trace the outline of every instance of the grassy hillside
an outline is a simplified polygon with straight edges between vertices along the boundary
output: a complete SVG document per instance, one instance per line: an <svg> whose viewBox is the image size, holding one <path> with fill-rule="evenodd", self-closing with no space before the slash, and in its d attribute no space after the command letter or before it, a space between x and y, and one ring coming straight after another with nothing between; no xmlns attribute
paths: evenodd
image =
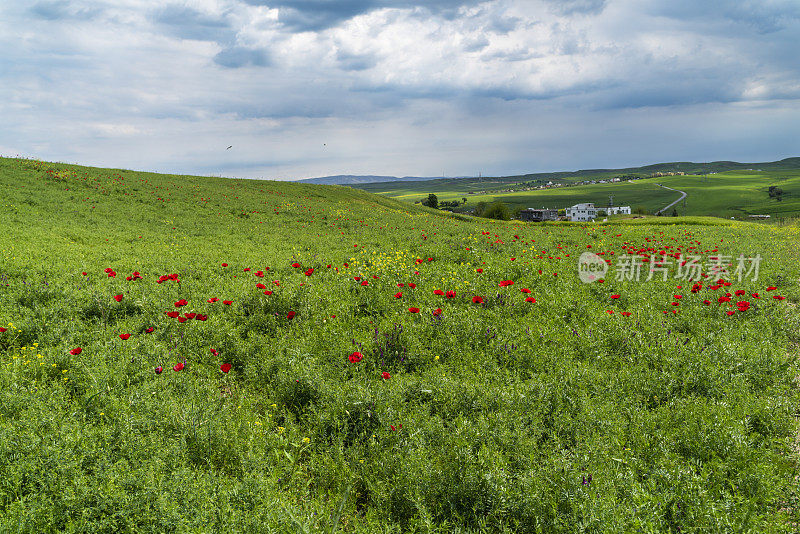
<svg viewBox="0 0 800 534"><path fill-rule="evenodd" d="M345 187L167 175L0 158L0 531L31 532L656 532L793 532L800 517L797 488L798 337L798 225L760 225L700 217L605 224L525 225L458 217ZM609 271L593 284L579 281L577 257L590 250ZM689 256L700 258L694 282L678 276ZM637 281L625 267L635 261L643 274ZM741 263L759 272L736 272Z"/></svg>
<svg viewBox="0 0 800 534"><path fill-rule="evenodd" d="M608 179L618 175L638 175L644 177L657 172L683 172L689 174L700 174L717 173L736 170L751 170L758 169L762 171L775 172L800 169L800 156L773 162L751 163L743 163L728 161L721 161L705 163L683 162L661 163L637 167L614 169L592 169L495 177L444 178L407 183L389 182L362 184L354 186L370 192L386 194L397 194L403 191L407 193L415 192L446 191L461 193L505 188L512 184L529 182L541 184L550 181L557 183L573 183L584 180L597 180Z"/></svg>
<svg viewBox="0 0 800 534"><path fill-rule="evenodd" d="M435 193L441 201L452 201L467 198L467 203L459 208L462 212L481 201L488 202L501 200L513 207L551 207L564 208L580 202L592 202L599 206L607 206L611 194L615 205L641 206L652 213L679 198L680 194L658 186L658 184L687 192L685 211L682 203L676 206L679 214L724 217L748 218L751 214L769 214L775 219L800 217L800 169L775 171L730 171L716 174L656 177L617 183L579 185L541 190L504 192L490 190L480 194L471 194L455 189L456 185L449 184L441 189L419 190L421 182L407 187L393 184L394 188L384 190L382 194L412 203L427 197L428 193ZM781 188L784 193L780 201L769 196L768 189L773 185ZM500 187L496 182L492 187Z"/></svg>

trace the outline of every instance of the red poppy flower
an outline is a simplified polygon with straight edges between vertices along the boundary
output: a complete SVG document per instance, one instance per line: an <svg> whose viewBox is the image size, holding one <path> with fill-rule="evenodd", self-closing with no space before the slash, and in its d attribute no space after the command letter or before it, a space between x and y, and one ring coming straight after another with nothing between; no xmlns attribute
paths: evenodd
<svg viewBox="0 0 800 534"><path fill-rule="evenodd" d="M751 304L747 301L741 301L736 303L739 310L740 311L746 311L750 308Z"/></svg>
<svg viewBox="0 0 800 534"><path fill-rule="evenodd" d="M263 291L263 295L264 294L268 296L273 294L274 293L270 290L267 290Z"/></svg>
<svg viewBox="0 0 800 534"><path fill-rule="evenodd" d="M395 431L397 430L395 426L394 425L390 425L390 429L391 431Z"/></svg>
<svg viewBox="0 0 800 534"><path fill-rule="evenodd" d="M87 272L82 272L82 276L87 276Z"/></svg>
<svg viewBox="0 0 800 534"><path fill-rule="evenodd" d="M175 308L176 307L180 307L185 306L189 303L184 299L182 299L174 303Z"/></svg>
<svg viewBox="0 0 800 534"><path fill-rule="evenodd" d="M612 310L607 310L605 311L609 314L613 314L615 312Z"/></svg>
<svg viewBox="0 0 800 534"><path fill-rule="evenodd" d="M411 313L419 313L420 309L415 307L411 307L407 310Z"/></svg>
<svg viewBox="0 0 800 534"><path fill-rule="evenodd" d="M228 306L232 305L233 301L229 300L223 300L223 304Z"/></svg>
<svg viewBox="0 0 800 534"><path fill-rule="evenodd" d="M498 284L499 286L500 287L506 287L514 284L515 283L511 280L504 280L506 281L502 281Z"/></svg>
<svg viewBox="0 0 800 534"><path fill-rule="evenodd" d="M251 268L247 267L249 268L244 268L243 271L246 272L251 271Z"/></svg>
<svg viewBox="0 0 800 534"><path fill-rule="evenodd" d="M772 299L780 300L784 300L785 298L784 296L776 295L772 297L774 298Z"/></svg>
<svg viewBox="0 0 800 534"><path fill-rule="evenodd" d="M777 290L777 287L773 286L769 286L766 290L767 291L772 291Z"/></svg>
<svg viewBox="0 0 800 534"><path fill-rule="evenodd" d="M185 313L184 316L188 319L195 319L195 318L197 314L193 312L189 312L191 313Z"/></svg>
<svg viewBox="0 0 800 534"><path fill-rule="evenodd" d="M117 302L121 302L123 298L123 295L116 295L113 297Z"/></svg>
<svg viewBox="0 0 800 534"><path fill-rule="evenodd" d="M185 366L184 363L180 362L173 367L173 369L175 372L183 370Z"/></svg>
<svg viewBox="0 0 800 534"><path fill-rule="evenodd" d="M299 268L300 266L300 264L296 262L294 264L293 262L291 266L294 268Z"/></svg>
<svg viewBox="0 0 800 534"><path fill-rule="evenodd" d="M725 313L729 316L730 316L734 315L736 312L734 310L730 310Z"/></svg>
<svg viewBox="0 0 800 534"><path fill-rule="evenodd" d="M727 302L731 301L731 298L726 296L724 296L718 298L718 302L721 304L725 302Z"/></svg>
<svg viewBox="0 0 800 534"><path fill-rule="evenodd" d="M433 311L433 315L436 316L440 316L442 312L442 310L441 308L437 308L437 309Z"/></svg>
<svg viewBox="0 0 800 534"><path fill-rule="evenodd" d="M82 348L81 347L77 347L69 351L70 354L74 356L78 355L82 352Z"/></svg>
<svg viewBox="0 0 800 534"><path fill-rule="evenodd" d="M257 288L262 290L266 289L266 286L262 283L257 283L256 286Z"/></svg>
<svg viewBox="0 0 800 534"><path fill-rule="evenodd" d="M397 287L402 287L400 288L404 287L405 284L401 283L399 283L398 282Z"/></svg>
<svg viewBox="0 0 800 534"><path fill-rule="evenodd" d="M148 333L152 333L154 331L154 327L150 327L148 328L147 328L145 332Z"/></svg>
<svg viewBox="0 0 800 534"><path fill-rule="evenodd" d="M155 373L157 374L161 374L163 370L163 367L161 366L159 366L155 368Z"/></svg>
<svg viewBox="0 0 800 534"><path fill-rule="evenodd" d="M476 271L478 273L483 273L483 269L481 268L477 268Z"/></svg>
<svg viewBox="0 0 800 534"><path fill-rule="evenodd" d="M438 289L433 291L433 294L437 295L442 296L446 293L443 292L445 291L439 290Z"/></svg>
<svg viewBox="0 0 800 534"><path fill-rule="evenodd" d="M220 369L222 372L227 374L230 370L232 366L228 363L227 363L220 365Z"/></svg>
<svg viewBox="0 0 800 534"><path fill-rule="evenodd" d="M407 284L411 289L415 289L417 287L415 283L411 282Z"/></svg>
<svg viewBox="0 0 800 534"><path fill-rule="evenodd" d="M537 300L533 297L528 297L524 300L527 302L531 303L535 303L536 301Z"/></svg>
<svg viewBox="0 0 800 534"><path fill-rule="evenodd" d="M105 269L104 270L105 273L109 273L113 271L113 269L109 267Z"/></svg>
<svg viewBox="0 0 800 534"><path fill-rule="evenodd" d="M385 371L381 375L383 379L386 380L390 379L391 377L390 373L389 373Z"/></svg>
<svg viewBox="0 0 800 534"><path fill-rule="evenodd" d="M287 315L287 319L291 320L296 316L296 312L292 311L289 311Z"/></svg>
<svg viewBox="0 0 800 534"><path fill-rule="evenodd" d="M674 295L674 298L677 299L682 299L682 295Z"/></svg>
<svg viewBox="0 0 800 534"><path fill-rule="evenodd" d="M753 298L757 298L756 299L760 298L759 294L758 293L754 293L750 296Z"/></svg>
<svg viewBox="0 0 800 534"><path fill-rule="evenodd" d="M187 318L182 316L177 318L179 323L183 323L187 321Z"/></svg>
<svg viewBox="0 0 800 534"><path fill-rule="evenodd" d="M393 296L398 299L402 297L402 292L398 292Z"/></svg>
<svg viewBox="0 0 800 534"><path fill-rule="evenodd" d="M226 267L229 265L226 263L222 263L221 265L222 267Z"/></svg>
<svg viewBox="0 0 800 534"><path fill-rule="evenodd" d="M210 351L213 355L217 356L218 354L219 353L215 350L217 349L211 348Z"/></svg>
<svg viewBox="0 0 800 534"><path fill-rule="evenodd" d="M456 294L455 291L451 290L446 292L446 298L450 299L455 298Z"/></svg>
<svg viewBox="0 0 800 534"><path fill-rule="evenodd" d="M7 329L3 327L0 327L0 333L3 333L7 331Z"/></svg>
<svg viewBox="0 0 800 534"><path fill-rule="evenodd" d="M309 268L304 274L307 276L311 276L313 274L314 270L313 268Z"/></svg>
<svg viewBox="0 0 800 534"><path fill-rule="evenodd" d="M484 299L482 297L478 296L474 296L472 300L473 303L481 304L484 303Z"/></svg>
<svg viewBox="0 0 800 534"><path fill-rule="evenodd" d="M171 311L169 312L165 312L166 315L171 318L176 318L179 316L179 312L175 311Z"/></svg>
<svg viewBox="0 0 800 534"><path fill-rule="evenodd" d="M264 277L264 272L260 270L255 273L255 276L262 278Z"/></svg>
<svg viewBox="0 0 800 534"><path fill-rule="evenodd" d="M631 315L631 312L621 312L621 315L625 317L627 317Z"/></svg>
<svg viewBox="0 0 800 534"><path fill-rule="evenodd" d="M745 290L736 290L735 293L736 296L740 296L745 294L746 293Z"/></svg>
<svg viewBox="0 0 800 534"><path fill-rule="evenodd" d="M125 340L129 339L130 335L131 334L125 333L127 334L120 334L119 337L120 339Z"/></svg>
<svg viewBox="0 0 800 534"><path fill-rule="evenodd" d="M112 271L108 273L108 277L114 277L116 276L116 272L112 270Z"/></svg>
<svg viewBox="0 0 800 534"><path fill-rule="evenodd" d="M709 305L712 303L708 300L704 300L703 303L708 306Z"/></svg>
<svg viewBox="0 0 800 534"><path fill-rule="evenodd" d="M675 301L670 304L673 306L677 306L680 304L676 301Z"/></svg>
<svg viewBox="0 0 800 534"><path fill-rule="evenodd" d="M618 294L614 294L616 295L611 295L610 299L619 299L620 297L620 295Z"/></svg>
<svg viewBox="0 0 800 534"><path fill-rule="evenodd" d="M363 355L359 352L357 351L352 353L349 357L349 361L352 363L357 363L361 361L363 357Z"/></svg>

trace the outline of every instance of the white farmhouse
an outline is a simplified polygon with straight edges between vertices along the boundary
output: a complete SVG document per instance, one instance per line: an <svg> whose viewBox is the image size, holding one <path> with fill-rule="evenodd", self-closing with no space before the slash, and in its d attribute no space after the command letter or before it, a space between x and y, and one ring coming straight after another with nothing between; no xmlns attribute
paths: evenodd
<svg viewBox="0 0 800 534"><path fill-rule="evenodd" d="M631 206L613 206L606 209L608 215L624 215L622 214L631 215Z"/></svg>
<svg viewBox="0 0 800 534"><path fill-rule="evenodd" d="M565 216L571 221L589 221L594 220L597 216L597 210L593 203L581 203L565 209Z"/></svg>

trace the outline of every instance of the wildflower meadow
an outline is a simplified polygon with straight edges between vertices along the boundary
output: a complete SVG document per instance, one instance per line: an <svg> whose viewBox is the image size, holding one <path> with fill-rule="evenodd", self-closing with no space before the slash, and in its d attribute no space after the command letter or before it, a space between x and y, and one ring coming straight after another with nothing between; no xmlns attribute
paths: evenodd
<svg viewBox="0 0 800 534"><path fill-rule="evenodd" d="M800 226L745 223L703 217L647 219L600 224L502 222L444 213L345 187L157 174L3 158L0 169L0 531L18 532L796 532L800 521L798 470ZM586 252L598 270L589 280L579 274Z"/></svg>

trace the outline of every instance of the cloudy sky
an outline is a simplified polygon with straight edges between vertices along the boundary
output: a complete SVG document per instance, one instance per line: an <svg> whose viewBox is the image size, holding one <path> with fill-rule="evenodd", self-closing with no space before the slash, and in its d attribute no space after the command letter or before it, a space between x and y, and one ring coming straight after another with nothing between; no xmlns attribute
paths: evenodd
<svg viewBox="0 0 800 534"><path fill-rule="evenodd" d="M794 0L196 0L186 1L140 0L0 1L0 153L90 165L193 174L289 179L336 174L439 175L491 175L634 165L677 160L765 161L800 155L800 2Z"/></svg>

